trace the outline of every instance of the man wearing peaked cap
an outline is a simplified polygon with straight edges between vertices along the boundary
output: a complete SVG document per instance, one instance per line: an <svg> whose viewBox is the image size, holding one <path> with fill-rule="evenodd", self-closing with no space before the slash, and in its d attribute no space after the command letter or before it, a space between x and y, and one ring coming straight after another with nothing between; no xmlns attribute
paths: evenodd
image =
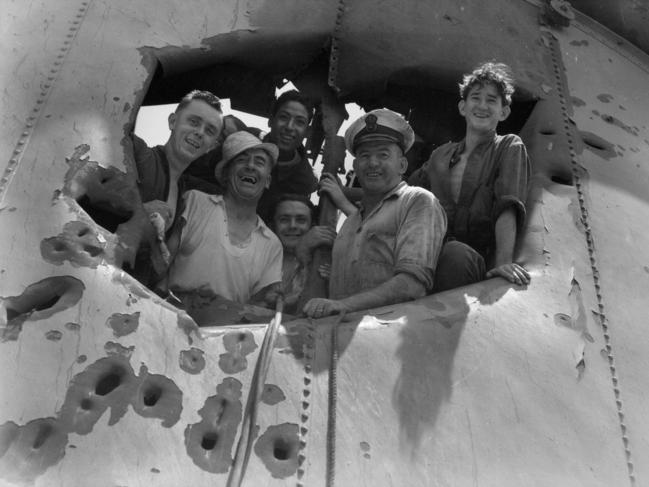
<svg viewBox="0 0 649 487"><path fill-rule="evenodd" d="M359 310L415 299L432 290L435 267L446 229L446 217L440 204L433 194L423 188L411 187L401 180L408 164L405 154L414 142L414 132L402 116L388 109L376 109L355 121L348 129L345 135L347 149L354 157L353 167L363 191L360 208L348 216L333 244L329 299L315 298L308 301L303 310L308 316L316 318L336 313ZM336 205L341 206L333 194Z"/></svg>
<svg viewBox="0 0 649 487"><path fill-rule="evenodd" d="M249 132L239 131L227 137L223 145L223 159L214 167L218 177L225 182L225 195L211 195L195 190L186 193L184 210L168 246L175 256L162 287L170 290L182 300L183 296L197 290L213 294L242 304L253 303L262 304L266 297L273 296L281 283L282 247L278 239L257 215L256 211L258 202L264 190L269 186L271 171L277 160L278 152L276 145L263 142Z"/></svg>

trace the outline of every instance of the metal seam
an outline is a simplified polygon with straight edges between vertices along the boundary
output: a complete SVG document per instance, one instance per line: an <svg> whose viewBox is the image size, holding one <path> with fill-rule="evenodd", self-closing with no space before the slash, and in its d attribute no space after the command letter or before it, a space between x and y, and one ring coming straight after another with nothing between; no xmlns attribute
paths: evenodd
<svg viewBox="0 0 649 487"><path fill-rule="evenodd" d="M329 375L329 386L327 428L326 445L327 458L326 459L326 487L334 487L335 483L335 465L336 451L335 447L336 433L337 384L338 346L338 326L344 317L343 312L331 329L331 339L330 343L331 349Z"/></svg>
<svg viewBox="0 0 649 487"><path fill-rule="evenodd" d="M0 180L0 201L1 201L8 186L20 163L25 148L42 113L42 109L50 95L54 85L58 78L61 67L64 63L71 48L73 42L76 38L81 24L85 18L91 1L83 1L74 18L70 23L70 26L64 39L61 48L57 50L56 57L46 75L44 80L41 84L41 92L37 98L33 108L27 117L22 133L14 147L12 154Z"/></svg>
<svg viewBox="0 0 649 487"><path fill-rule="evenodd" d="M306 327L306 343L303 350L304 356L304 371L302 397L302 410L300 416L299 441L298 463L297 474L297 487L305 487L303 482L306 471L306 450L309 427L309 423L312 386L312 370L315 351L315 326L310 319Z"/></svg>
<svg viewBox="0 0 649 487"><path fill-rule="evenodd" d="M336 84L338 74L339 48L339 38L343 20L343 16L345 12L345 0L339 0L337 10L337 12L334 30L331 39L331 47L329 65L328 84L337 94L341 91Z"/></svg>
<svg viewBox="0 0 649 487"><path fill-rule="evenodd" d="M636 485L632 456L629 439L627 435L627 429L616 368L611 342L608 323L606 316L596 255L594 240L589 222L588 210L586 206L584 189L581 181L578 163L570 129L571 121L568 112L561 72L563 66L559 61L560 57L559 44L555 37L551 36L550 40L553 65L557 91L559 98L564 125L570 153L571 166L573 178L578 195L581 220L584 226L587 246L597 300L599 321L603 332L605 347L613 388L614 396L622 438L630 484L632 486Z"/></svg>

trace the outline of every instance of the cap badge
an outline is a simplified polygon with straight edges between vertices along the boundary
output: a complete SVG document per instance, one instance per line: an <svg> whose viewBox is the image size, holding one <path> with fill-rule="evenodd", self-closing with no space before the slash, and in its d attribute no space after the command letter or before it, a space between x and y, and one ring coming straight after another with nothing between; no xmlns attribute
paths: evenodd
<svg viewBox="0 0 649 487"><path fill-rule="evenodd" d="M373 114L370 114L365 117L366 130L369 132L373 132L377 130L377 120L378 122L377 116Z"/></svg>

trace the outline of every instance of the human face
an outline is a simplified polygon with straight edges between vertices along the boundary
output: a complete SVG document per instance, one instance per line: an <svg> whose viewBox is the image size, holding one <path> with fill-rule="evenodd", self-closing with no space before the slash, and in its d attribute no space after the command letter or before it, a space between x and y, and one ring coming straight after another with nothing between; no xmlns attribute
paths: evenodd
<svg viewBox="0 0 649 487"><path fill-rule="evenodd" d="M311 228L311 212L309 207L302 202L298 201L282 201L277 206L274 217L274 221L275 231L285 249L294 250L299 242L300 237L306 233Z"/></svg>
<svg viewBox="0 0 649 487"><path fill-rule="evenodd" d="M216 146L219 134L222 127L222 116L217 110L202 100L195 99L190 101L183 109L170 115L168 121L171 134L167 144L171 152L172 157L183 163L190 163Z"/></svg>
<svg viewBox="0 0 649 487"><path fill-rule="evenodd" d="M398 146L394 143L378 141L363 143L357 148L353 166L356 175L365 193L382 195L388 192L396 186L401 181L401 177L407 168L407 160Z"/></svg>
<svg viewBox="0 0 649 487"><path fill-rule="evenodd" d="M484 133L495 132L498 123L506 119L510 112L510 106L503 106L503 101L496 87L492 83L482 85L476 84L468 92L465 100L461 100L458 105L460 113L465 118L468 131L473 131L477 133Z"/></svg>
<svg viewBox="0 0 649 487"><path fill-rule="evenodd" d="M309 115L305 106L296 101L288 101L279 108L277 112L269 121L270 132L273 140L276 144L281 152L289 153L293 154L305 138L309 122Z"/></svg>
<svg viewBox="0 0 649 487"><path fill-rule="evenodd" d="M261 196L265 188L269 187L272 163L270 155L264 149L249 149L236 156L229 164L229 171L228 184L231 194L247 200L258 200Z"/></svg>

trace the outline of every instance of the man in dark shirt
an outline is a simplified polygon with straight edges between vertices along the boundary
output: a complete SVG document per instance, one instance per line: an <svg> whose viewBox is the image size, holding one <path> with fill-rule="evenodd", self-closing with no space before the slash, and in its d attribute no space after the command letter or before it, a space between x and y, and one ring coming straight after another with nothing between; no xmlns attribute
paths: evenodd
<svg viewBox="0 0 649 487"><path fill-rule="evenodd" d="M318 189L318 182L308 161L303 143L314 114L314 106L309 98L295 90L291 90L283 93L276 101L271 110L268 123L270 130L263 141L275 143L279 149L278 163L273 170L270 187L265 192L258 206L258 213L269 225L272 218L271 212L281 194L289 193L294 194L309 195Z"/></svg>
<svg viewBox="0 0 649 487"><path fill-rule="evenodd" d="M158 273L164 266L159 260L160 254L165 261L164 233L169 229L177 214L181 212L178 207L183 193L188 187L185 171L192 162L215 147L223 124L220 100L210 92L195 90L184 96L173 113L169 115L168 122L171 133L165 145L151 148L140 138L133 134L131 138L136 172L138 190L145 209L152 221L152 227L147 229L148 239L151 245L139 250L134 271L134 276L146 284L152 284L152 265ZM200 189L200 183L190 187Z"/></svg>
<svg viewBox="0 0 649 487"><path fill-rule="evenodd" d="M428 188L440 199L448 219L446 241L438 262L435 287L436 292L499 276L520 285L530 283L530 275L522 266L514 262L515 239L522 229L526 214L525 203L527 195L530 165L525 146L517 135L511 134L501 136L496 134L497 124L509 117L511 100L514 89L508 67L503 64L485 63L464 77L460 90L459 112L466 120L466 136L460 143L448 143L436 149L425 164L410 176L408 183Z"/></svg>

